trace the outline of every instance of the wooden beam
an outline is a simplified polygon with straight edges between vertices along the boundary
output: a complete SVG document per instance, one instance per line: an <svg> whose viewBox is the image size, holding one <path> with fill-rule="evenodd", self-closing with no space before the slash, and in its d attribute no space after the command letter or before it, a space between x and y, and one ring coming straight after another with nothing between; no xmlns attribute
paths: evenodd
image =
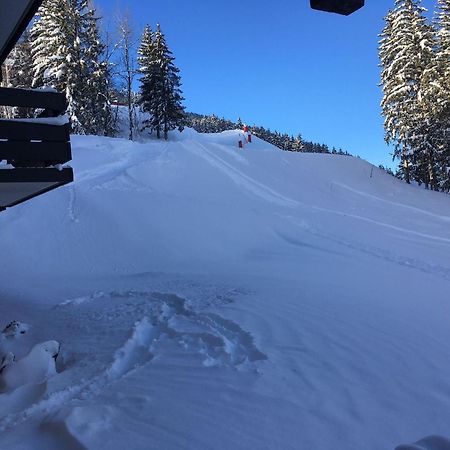
<svg viewBox="0 0 450 450"><path fill-rule="evenodd" d="M70 142L36 142L4 141L0 141L0 160L28 161L43 162L51 162L54 164L62 164L66 163L72 159Z"/></svg>
<svg viewBox="0 0 450 450"><path fill-rule="evenodd" d="M40 108L50 110L60 114L65 112L67 108L67 102L64 94L53 92L49 92L36 90L9 88L0 87L0 105L14 107L19 107Z"/></svg>
<svg viewBox="0 0 450 450"><path fill-rule="evenodd" d="M60 170L53 168L26 168L24 169L0 169L0 183L29 183L38 182L61 183L65 184L73 181L73 172L72 168L64 168Z"/></svg>
<svg viewBox="0 0 450 450"><path fill-rule="evenodd" d="M51 169L0 169L0 193L2 184L5 186L11 185L13 190L16 183L20 186L31 186L35 183L37 183L35 188L26 193L22 193L19 197L0 206L0 212L6 208L12 207L69 183L74 182L73 171L71 168L64 168L63 170ZM37 186L41 183L40 187Z"/></svg>
<svg viewBox="0 0 450 450"><path fill-rule="evenodd" d="M58 125L42 123L38 123L30 121L8 120L0 120L0 139L3 139L17 141L42 141L65 142L70 142L70 124Z"/></svg>

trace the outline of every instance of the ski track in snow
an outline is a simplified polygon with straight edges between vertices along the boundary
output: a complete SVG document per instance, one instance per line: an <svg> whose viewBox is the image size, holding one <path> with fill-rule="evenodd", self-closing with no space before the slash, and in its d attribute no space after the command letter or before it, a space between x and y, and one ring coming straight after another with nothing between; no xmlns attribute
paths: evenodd
<svg viewBox="0 0 450 450"><path fill-rule="evenodd" d="M378 197L378 196L352 188L342 183L337 182L333 182L333 185L340 187L348 191L364 197L368 198L387 204L397 207L399 207L425 215L434 219L438 219L443 221L450 222L450 217L437 214L406 204L392 201Z"/></svg>
<svg viewBox="0 0 450 450"><path fill-rule="evenodd" d="M145 312L145 315L135 322L129 337L120 348L115 350L110 363L99 373L92 377L58 391L49 393L43 398L19 413L10 414L0 419L0 431L4 431L16 426L39 414L53 414L63 406L69 405L71 401L91 399L100 393L105 388L137 370L165 353L168 346L174 345L182 351L195 355L201 365L208 367L240 368L268 358L256 348L252 336L234 322L223 318L216 314L204 312L196 312L188 308L184 299L172 294L127 292L123 294L113 293L108 295L104 293L95 293L92 297L62 302L54 311L66 311L71 318L76 317L79 310L86 306L97 328L100 321L107 321L109 326L118 326L122 318ZM116 309L100 311L113 301ZM86 321L86 317L80 316L81 323Z"/></svg>
<svg viewBox="0 0 450 450"><path fill-rule="evenodd" d="M349 217L357 220L362 221L400 232L405 233L422 238L440 242L441 243L450 244L450 239L429 234L415 231L401 227L376 220L366 217L350 213L345 212L341 212L331 209L314 206L313 208L318 211L329 213L337 215L344 217Z"/></svg>
<svg viewBox="0 0 450 450"><path fill-rule="evenodd" d="M71 186L69 192L70 197L69 198L69 208L68 206L70 220L75 223L79 221L76 214L76 190L75 186Z"/></svg>
<svg viewBox="0 0 450 450"><path fill-rule="evenodd" d="M245 188L255 195L267 201L291 208L308 207L306 204L285 196L248 176L226 162L216 154L209 151L205 145L196 142L195 144L185 145L185 148L191 151L197 147L201 147L201 151L195 151L212 165L222 171L237 184ZM348 217L382 227L419 237L436 241L450 245L450 239L408 229L359 215L316 206L312 205L311 208L317 211L338 215L342 217ZM359 192L340 183L333 182L333 184L361 195L398 206L400 206L446 221L450 221L450 218L434 214L423 210L399 203L384 200L370 194Z"/></svg>
<svg viewBox="0 0 450 450"><path fill-rule="evenodd" d="M304 231L309 233L322 239L336 243L351 250L355 250L382 260L405 267L418 270L424 273L431 274L446 279L450 279L450 267L446 267L439 265L433 265L417 259L402 257L378 248L363 245L343 239L331 234L320 231L302 222L299 222L291 217L292 222ZM291 238L278 233L282 239L295 245ZM330 249L317 248L317 249L331 253Z"/></svg>
<svg viewBox="0 0 450 450"><path fill-rule="evenodd" d="M94 185L105 184L113 181L129 170L134 166L138 166L149 159L149 155L154 149L152 145L147 145L136 143L133 144L137 146L132 152L128 151L121 153L116 152L117 159L113 161L78 173L76 181L78 185L86 185L93 181L95 181ZM166 143L158 147L157 157L160 157L166 153L170 144ZM125 141L127 145L129 145L129 141Z"/></svg>
<svg viewBox="0 0 450 450"><path fill-rule="evenodd" d="M195 144L189 143L184 144L185 148L190 151L194 151L213 166L217 168L227 175L234 182L238 185L245 188L255 195L269 202L278 204L278 205L292 208L301 205L299 202L284 196L265 185L248 176L228 163L216 154L209 151L205 145L195 142ZM196 150L201 146L201 151Z"/></svg>
<svg viewBox="0 0 450 450"><path fill-rule="evenodd" d="M182 137L180 142L139 144L98 138L75 138L81 145L76 187L63 188L52 194L61 207L45 195L40 208L31 203L4 213L4 269L15 286L10 292L23 300L23 313L36 316L36 330L63 340L58 374L42 386L32 386L20 405L13 397L0 400L0 431L3 443L13 438L16 448L23 448L22 439L39 439L46 431L50 447L35 445L46 450L104 448L94 437L117 439L122 426L130 439L151 438L155 448L297 448L299 435L303 449L328 449L393 448L400 442L412 442L415 433L446 432L450 400L449 373L448 303L446 299L450 269L447 256L449 211L445 196L420 194L414 208L414 188L381 177L370 181L359 173L371 167L355 159L279 153L267 144L272 156L258 157L263 144L237 152L234 135ZM145 229L129 255L129 218L147 207ZM68 230L56 222L48 234L41 208L69 217L72 223ZM246 325L269 358L259 350L252 335L236 323L217 313L223 310ZM250 294L248 301L229 305L244 293L228 289L243 283ZM61 247L69 256L66 270L52 262ZM41 287L33 288L33 268L42 266ZM149 245L168 238L175 253ZM192 198L211 221L190 212ZM26 303L28 284L37 303L42 294L43 305ZM141 291L111 292L115 288L140 286ZM177 196L179 212L167 200L167 195ZM114 220L119 226L111 229L112 240L94 239L108 234ZM226 199L229 216L221 217L222 200ZM226 249L234 257L221 259L220 246ZM47 310L62 293L65 301ZM93 280L96 268L107 280ZM116 194L123 192L120 208L115 204ZM64 286L68 272L75 286ZM23 314L15 306L4 314ZM187 162L192 177L179 168ZM133 422L145 410L145 421ZM204 190L199 182L204 179L209 183ZM403 290L406 282L411 288L407 295ZM132 226L141 231L138 219ZM111 448L124 448L114 441ZM14 229L19 224L20 240Z"/></svg>

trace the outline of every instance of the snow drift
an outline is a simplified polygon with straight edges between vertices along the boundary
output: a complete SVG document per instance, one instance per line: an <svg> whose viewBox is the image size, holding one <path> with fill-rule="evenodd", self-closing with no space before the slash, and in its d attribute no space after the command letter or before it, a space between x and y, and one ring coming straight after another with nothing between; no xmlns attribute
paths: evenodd
<svg viewBox="0 0 450 450"><path fill-rule="evenodd" d="M238 151L239 131L202 136L188 129L167 143L147 140L135 144L121 139L73 136L75 183L0 214L1 278L0 327L17 318L33 325L24 338L30 344L55 339L62 343L56 374L44 386L16 398L0 396L0 446L13 449L31 445L36 449L85 448L136 449L221 448L346 449L393 449L401 443L418 441L426 435L450 435L449 289L450 285L450 204L448 196L408 186L360 159L342 156L282 152L259 139Z"/></svg>

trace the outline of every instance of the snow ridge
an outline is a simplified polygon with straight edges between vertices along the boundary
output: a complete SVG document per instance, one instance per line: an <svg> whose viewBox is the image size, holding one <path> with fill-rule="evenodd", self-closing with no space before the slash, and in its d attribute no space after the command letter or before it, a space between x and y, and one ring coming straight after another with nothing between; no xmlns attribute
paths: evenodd
<svg viewBox="0 0 450 450"><path fill-rule="evenodd" d="M58 309L73 309L71 315L77 317L77 310L87 309L95 313L91 317L98 321L107 320L110 326L119 326L123 314L132 316L146 311L146 315L134 323L129 338L115 351L109 364L90 378L55 392L51 392L21 412L6 415L0 422L0 431L5 431L43 412L55 414L63 406L80 399L89 399L98 395L107 387L125 377L129 376L156 358L163 356L174 347L193 356L194 360L205 367L223 367L236 368L268 359L265 355L257 349L250 334L241 329L235 322L221 318L219 315L203 312L196 312L186 307L186 300L172 294L136 292L114 293L109 294L97 292L88 298L64 301ZM111 298L116 303L111 310Z"/></svg>

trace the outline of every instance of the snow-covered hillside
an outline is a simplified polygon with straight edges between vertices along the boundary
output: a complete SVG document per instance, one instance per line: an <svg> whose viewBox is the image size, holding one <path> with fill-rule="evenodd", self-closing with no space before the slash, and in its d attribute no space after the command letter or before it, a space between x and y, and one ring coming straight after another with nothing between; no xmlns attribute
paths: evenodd
<svg viewBox="0 0 450 450"><path fill-rule="evenodd" d="M73 136L75 183L0 214L1 281L0 327L15 319L32 325L22 339L20 358L37 342L56 340L63 345L57 361L58 374L42 385L28 385L0 396L0 449L223 449L382 450L434 434L450 436L450 197L406 185L360 159L328 155L285 153L258 139L238 151L239 131L201 136L188 129L171 141L131 143L127 140Z"/></svg>

